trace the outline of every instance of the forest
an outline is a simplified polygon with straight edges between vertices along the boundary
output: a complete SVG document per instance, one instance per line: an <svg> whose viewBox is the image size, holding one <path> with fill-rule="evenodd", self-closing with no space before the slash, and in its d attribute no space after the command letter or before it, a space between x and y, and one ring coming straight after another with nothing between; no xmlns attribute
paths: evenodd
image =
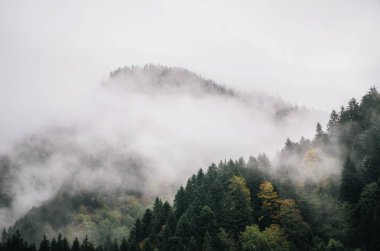
<svg viewBox="0 0 380 251"><path fill-rule="evenodd" d="M107 251L193 250L197 251L226 250L322 250L380 250L380 95L374 86L359 102L352 99L338 111L332 111L325 131L318 122L315 137L311 140L303 138L296 142L288 139L276 160L272 161L264 154L244 160L224 160L198 171L189 178L186 184L178 189L172 202L158 198L135 220L128 236L120 237L107 235L102 242L91 242L91 236L71 241L61 234L50 239L43 235L39 243L26 242L23 237L22 229L9 228L3 230L0 250L78 251L102 250ZM337 164L333 160L339 160L341 168L334 172Z"/></svg>

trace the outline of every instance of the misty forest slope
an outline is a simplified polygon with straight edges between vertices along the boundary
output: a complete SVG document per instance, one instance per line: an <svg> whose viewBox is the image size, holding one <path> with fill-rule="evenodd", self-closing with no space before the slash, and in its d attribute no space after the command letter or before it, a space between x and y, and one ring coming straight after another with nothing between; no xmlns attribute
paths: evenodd
<svg viewBox="0 0 380 251"><path fill-rule="evenodd" d="M101 249L116 250L119 245L122 250L243 250L338 250L360 248L364 250L379 250L379 221L380 133L379 128L380 96L374 87L358 103L353 99L338 112L332 111L325 133L319 123L313 140L302 138L297 142L287 140L283 149L272 161L264 154L249 158L246 164L243 158L213 164L206 171L200 170L175 195L173 206L158 199L154 202L152 198L157 195L170 199L175 187L184 182L184 177L216 159L224 159L260 146L265 150L279 147L284 136L275 136L281 127L281 134L289 135L300 128L289 122L309 119L304 110L293 107L275 99L239 94L202 78L184 69L148 65L144 67L123 68L112 73L110 79L103 84L107 94L100 99L111 95L113 102L101 105L102 120L92 118L68 128L54 127L30 136L17 143L11 151L0 157L0 216L3 227L18 221L3 233L2 249L7 250L7 245L24 245L18 231L28 243L39 242L44 232L49 239L61 233L71 241L76 237L84 239L86 235ZM218 134L218 126L235 120L233 131L227 124ZM198 135L189 133L185 125L203 128L195 131ZM261 135L260 120L266 127L268 135ZM92 250L86 238L82 250ZM276 139L268 149L269 134ZM250 135L249 126L260 133ZM141 110L134 110L130 107L142 106ZM213 118L210 123L210 111L214 111ZM244 128L244 135L237 131ZM151 204L153 209L144 210Z"/></svg>
<svg viewBox="0 0 380 251"><path fill-rule="evenodd" d="M37 241L44 232L50 237L60 232L71 238L76 235L81 238L91 232L92 240L102 242L108 234L118 238L128 233L133 221L150 202L149 198L158 195L171 198L175 188L190 174L213 160L275 150L285 136L276 132L280 129L287 135L299 135L301 128L308 132L307 125L312 125L321 114L305 109L300 109L275 98L257 93L245 94L224 87L182 68L147 65L143 67L126 67L112 72L109 78L95 91L89 107L82 111L81 120L70 120L65 123L49 125L20 139L7 151L0 155L0 227L7 227L15 223L13 231L18 227L28 241ZM300 128L293 127L300 121L306 121Z"/></svg>
<svg viewBox="0 0 380 251"><path fill-rule="evenodd" d="M282 119L293 112L296 113L301 111L298 107L287 103L278 98L260 93L255 93L245 94L216 83L213 80L205 79L189 70L178 67L168 67L156 65L146 65L143 67L136 67L136 66L120 68L110 73L110 80L105 82L104 84L119 91L138 92L149 93L155 95L159 95L163 93L170 94L181 94L190 95L198 97L203 97L208 95L215 96L220 96L230 98L247 102L251 106L262 109L270 109L271 115L278 119Z"/></svg>
<svg viewBox="0 0 380 251"><path fill-rule="evenodd" d="M287 140L285 146L272 163L264 154L249 158L246 163L242 157L236 161L220 161L219 165L211 164L205 172L202 168L177 190L172 204L156 198L151 209L149 208L135 221L128 236L107 236L102 243L95 239L97 250L223 250L379 250L380 246L380 190L379 186L380 170L380 130L379 126L380 104L380 95L374 87L358 103L354 98L338 112L332 111L325 133L318 122L313 140L302 139L298 142ZM52 217L51 223L66 214L56 211L58 215L50 215L47 211L35 215L34 209L8 232L4 231L2 249L9 250L16 246L21 250L35 250L36 248L25 243L16 228L23 226L20 222L39 217ZM96 246L86 237L80 245L76 238L70 248L68 240L60 235L49 242L45 237L37 250L85 250L94 251ZM99 205L106 202L97 199L97 194L88 194L81 198L70 199L72 206L82 204L79 210L86 218L90 214L84 212L104 207ZM123 216L137 216L133 212L134 208L121 212ZM67 195L59 194L63 201L68 201ZM126 224L122 223L114 223L111 227ZM105 214L112 210L106 207ZM89 231L90 240L93 233Z"/></svg>
<svg viewBox="0 0 380 251"><path fill-rule="evenodd" d="M242 158L237 161L221 162L218 166L214 164L209 167L206 173L201 169L189 179L185 187L178 190L172 208L167 202L163 203L157 198L152 209L147 209L143 217L137 220L129 236L128 250L217 250L375 250L380 250L380 120L380 94L373 88L363 97L360 104L354 99L350 100L347 107L342 107L339 113L332 111L326 133L318 123L314 141L302 140L297 144L288 140L280 155L278 163L282 166L277 173L271 173L270 163L261 155L258 159L251 157L246 165ZM323 177L317 182L313 178L307 179L302 183L292 178L292 172L297 169L294 165L302 165L305 172L310 174L310 169L314 169L314 173L323 172L323 154L344 160L340 178L334 175ZM303 161L290 163L286 160L296 157L303 157Z"/></svg>

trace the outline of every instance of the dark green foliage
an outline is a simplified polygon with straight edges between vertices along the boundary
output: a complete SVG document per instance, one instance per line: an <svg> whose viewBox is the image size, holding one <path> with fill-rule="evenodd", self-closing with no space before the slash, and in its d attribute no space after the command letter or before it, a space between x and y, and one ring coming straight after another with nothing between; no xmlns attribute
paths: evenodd
<svg viewBox="0 0 380 251"><path fill-rule="evenodd" d="M380 189L377 183L370 183L364 188L362 193L358 204L358 208L360 220L358 227L359 240L364 246L368 250L380 250L380 238L379 240L380 232Z"/></svg>
<svg viewBox="0 0 380 251"><path fill-rule="evenodd" d="M46 235L44 235L42 240L39 246L39 251L49 251L50 249L50 244L46 237Z"/></svg>
<svg viewBox="0 0 380 251"><path fill-rule="evenodd" d="M330 137L336 137L342 148L347 149L345 154L346 161L343 167L341 180L340 197L344 206L348 224L349 224L347 231L345 240L346 244L352 247L358 247L367 250L379 250L380 246L378 239L380 235L378 218L379 212L379 195L378 184L380 176L380 96L375 88L371 88L369 92L363 97L360 104L354 99L351 100L346 108L342 108L340 114L331 118L329 124L335 130L331 130Z"/></svg>
<svg viewBox="0 0 380 251"><path fill-rule="evenodd" d="M72 249L70 250L75 251L80 251L80 244L78 239L76 238L75 238L72 244Z"/></svg>
<svg viewBox="0 0 380 251"><path fill-rule="evenodd" d="M145 213L142 218L141 229L141 238L144 239L150 236L152 227L152 223L153 219L152 210L150 209L146 209Z"/></svg>
<svg viewBox="0 0 380 251"><path fill-rule="evenodd" d="M178 220L181 214L182 215L186 210L188 206L188 200L187 196L183 187L181 186L177 193L176 194L174 201L175 214Z"/></svg>
<svg viewBox="0 0 380 251"><path fill-rule="evenodd" d="M361 192L363 188L363 182L361 177L353 161L349 158L348 157L343 167L342 174L342 179L340 193L340 198L344 201L346 201L350 203L357 203L360 197Z"/></svg>
<svg viewBox="0 0 380 251"><path fill-rule="evenodd" d="M6 240L5 240L1 243L0 250L9 251L17 250L18 251L29 251L36 250L34 245L30 245L26 242L24 240L21 235L19 231L16 231L13 235Z"/></svg>
<svg viewBox="0 0 380 251"><path fill-rule="evenodd" d="M120 251L127 251L128 250L127 247L128 249L127 242L126 237L125 239L124 237L120 245Z"/></svg>
<svg viewBox="0 0 380 251"><path fill-rule="evenodd" d="M82 243L80 247L80 251L94 251L95 249L92 243L90 242L89 241L87 236L86 236Z"/></svg>
<svg viewBox="0 0 380 251"><path fill-rule="evenodd" d="M22 237L19 231L17 229L14 234L6 240L0 243L0 250L3 251L64 251L96 251L94 250L104 251L100 245L96 249L92 242L91 243L86 235L86 237L81 244L79 242L77 238L75 238L71 246L66 238L59 234L57 238L53 237L50 242L47 238L46 235L44 235L39 245L39 249L36 249L35 244L28 244ZM111 248L110 251L120 251L117 244Z"/></svg>
<svg viewBox="0 0 380 251"><path fill-rule="evenodd" d="M150 235L138 240L140 243L144 239L150 240L154 247L163 250L230 250L241 248L240 236L247 226L257 223L261 228L257 234L262 234L263 245L277 245L269 240L278 233L283 233L287 240L289 249L302 250L339 250L344 248L342 243L353 248L357 247L369 250L379 250L379 195L378 185L380 173L380 99L376 89L372 88L359 104L354 98L338 112L332 111L326 133L318 122L315 137L312 141L303 138L298 142L292 142L289 138L279 156L279 170L274 178L271 174L272 165L264 153L255 158L251 156L247 163L243 159L220 162L218 166L212 164L205 174L202 169L188 180L185 188L180 187L175 197L173 209L168 204L165 210L163 203L157 198L151 215L144 216L152 219ZM320 155L330 158L345 158L340 183L338 175L317 180L305 179L300 185L294 178L297 169L294 165L294 159L298 160L300 165L316 174L321 163ZM230 185L235 176L242 178L247 189ZM272 187L273 192L260 194L260 188L264 181L269 181L266 187ZM279 228L269 227L277 223ZM130 245L134 241L130 237ZM271 193L279 195L272 197Z"/></svg>
<svg viewBox="0 0 380 251"><path fill-rule="evenodd" d="M240 234L245 231L246 227L252 225L261 215L261 211L254 208L260 209L261 204L255 205L255 201L260 201L258 195L261 185L268 177L267 171L271 165L265 155L260 155L259 160L251 157L247 164L242 158L235 162L231 160L227 162L222 162L217 166L213 164L209 167L206 173L201 169L187 181L186 188L180 187L175 197L173 209L167 202L163 203L160 199L156 199L152 210L147 210L143 218L143 222L148 222L145 227L141 227L141 219L136 221L129 237L128 245L131 250L139 250L142 246L160 250L239 250L241 245L240 240ZM289 238L291 246L299 249L303 245L305 251L311 244L312 229L303 221L302 212L298 209L294 200L286 204L284 199L284 203L275 207L277 211L270 211L274 216L268 218L268 224L279 223L280 225L271 227L265 232L270 240L272 246L279 246L286 242L286 247L278 250L287 250L288 244L284 238ZM149 236L140 237L141 229L146 229L141 232L150 232ZM273 203L280 203L279 198L273 198Z"/></svg>

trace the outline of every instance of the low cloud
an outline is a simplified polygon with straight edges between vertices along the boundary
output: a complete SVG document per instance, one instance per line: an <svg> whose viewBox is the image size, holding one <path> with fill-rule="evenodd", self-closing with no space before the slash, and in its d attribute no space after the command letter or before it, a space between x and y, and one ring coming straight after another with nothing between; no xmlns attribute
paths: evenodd
<svg viewBox="0 0 380 251"><path fill-rule="evenodd" d="M11 224L31 208L54 196L63 187L72 191L89 190L93 191L98 189L111 192L115 190L131 190L153 195L170 195L174 187L181 183L199 168L205 168L213 162L230 158L235 159L264 152L273 157L288 137L292 138L309 137L313 135L315 124L327 117L324 113L296 107L276 98L259 93L243 94L218 85L183 69L157 66L148 66L141 68L124 68L87 95L83 99L78 105L72 104L68 105L76 111L67 111L63 117L57 110L57 124L51 123L22 138L3 154L0 175L8 179L0 184L4 195L12 199L0 209L0 217L1 227Z"/></svg>

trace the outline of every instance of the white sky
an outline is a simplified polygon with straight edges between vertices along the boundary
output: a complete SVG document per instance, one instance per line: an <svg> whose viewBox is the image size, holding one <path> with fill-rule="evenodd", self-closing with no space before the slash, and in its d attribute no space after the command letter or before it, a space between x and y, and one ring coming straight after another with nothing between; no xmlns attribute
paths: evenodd
<svg viewBox="0 0 380 251"><path fill-rule="evenodd" d="M120 66L150 63L185 67L217 82L242 90L261 90L294 103L328 111L346 103L350 97L360 98L371 86L380 84L380 1L329 0L253 1L192 0L180 1L143 0L135 1L50 1L28 1L0 0L0 114L0 133L17 133L24 127L39 123L45 115L55 111L67 111L61 107L81 105L83 93L106 77L110 71Z"/></svg>

